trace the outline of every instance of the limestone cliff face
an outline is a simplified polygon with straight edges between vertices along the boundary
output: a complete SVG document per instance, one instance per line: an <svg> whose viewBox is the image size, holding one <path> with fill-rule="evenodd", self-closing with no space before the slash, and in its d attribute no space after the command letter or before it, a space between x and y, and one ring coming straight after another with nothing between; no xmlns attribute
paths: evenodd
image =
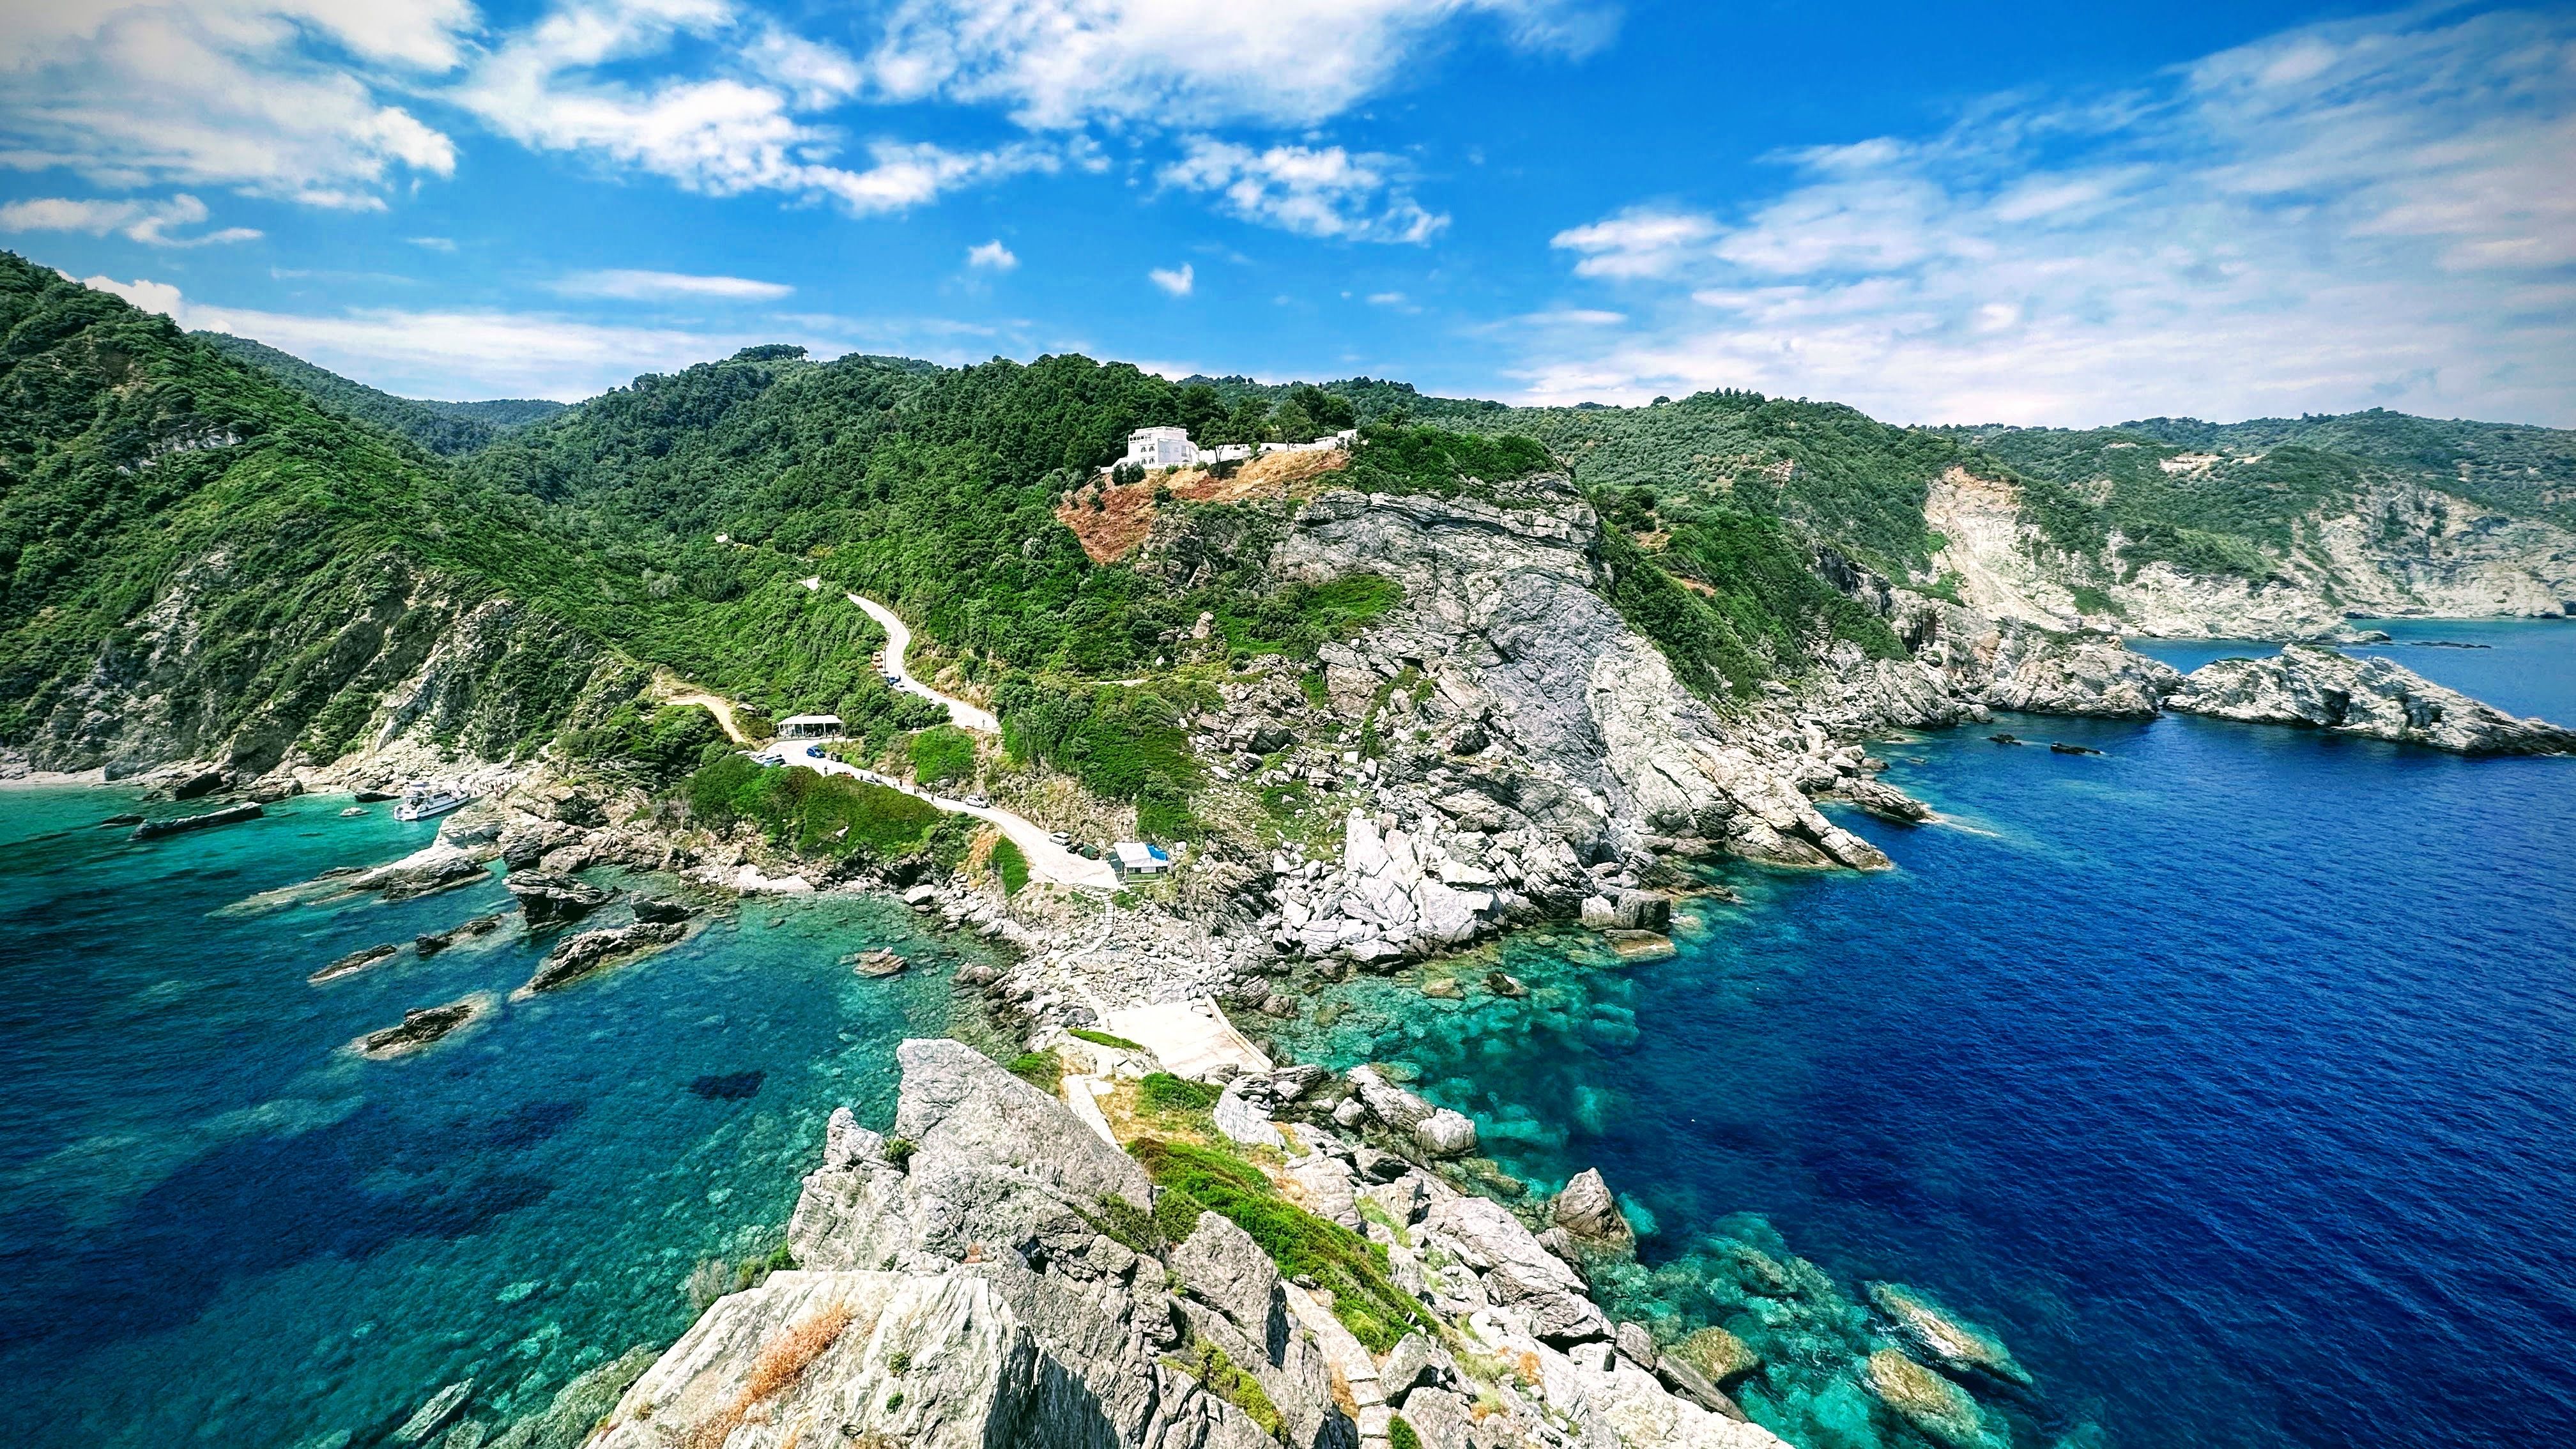
<svg viewBox="0 0 2576 1449"><path fill-rule="evenodd" d="M1710 707L1682 687L1658 649L1628 625L1604 595L1598 519L1560 477L1529 480L1502 503L1330 492L1303 508L1272 560L1281 579L1320 581L1353 572L1377 572L1404 585L1405 603L1351 645L1326 651L1327 676L1337 707L1356 714L1389 682L1411 678L1403 724L1424 735L1477 742L1461 774L1492 777L1507 756L1522 784L1485 791L1507 831L1534 824L1563 838L1615 848L1649 831L1711 839L1748 858L1798 865L1884 866L1885 856L1818 813L1762 748L1734 737Z"/></svg>
<svg viewBox="0 0 2576 1449"><path fill-rule="evenodd" d="M2269 554L2276 577L2258 581L2227 574L2193 574L2161 560L2132 565L2117 533L2099 556L2070 555L2051 545L2029 514L2019 487L1954 468L1931 487L1925 505L1926 525L1946 541L1934 558L1935 569L1953 576L1960 601L1986 614L2064 630L2083 626L2160 637L2310 638L2331 634L2347 616L2516 617L2576 613L2576 535L2542 521L2506 516L2417 482L2378 475L2352 499L2298 521L2292 548Z"/></svg>

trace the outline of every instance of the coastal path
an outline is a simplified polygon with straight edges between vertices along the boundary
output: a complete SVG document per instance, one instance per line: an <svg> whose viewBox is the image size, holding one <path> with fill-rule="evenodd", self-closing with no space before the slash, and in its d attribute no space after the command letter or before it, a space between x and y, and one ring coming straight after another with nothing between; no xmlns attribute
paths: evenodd
<svg viewBox="0 0 2576 1449"><path fill-rule="evenodd" d="M1033 879L1103 891L1114 891L1120 882L1107 862L1087 859L1055 842L1043 828L1011 812L940 796L920 787L827 757L820 743L780 745L780 753L788 762L828 774L846 775L912 795L945 812L973 816L994 826L1019 849L1028 862Z"/></svg>

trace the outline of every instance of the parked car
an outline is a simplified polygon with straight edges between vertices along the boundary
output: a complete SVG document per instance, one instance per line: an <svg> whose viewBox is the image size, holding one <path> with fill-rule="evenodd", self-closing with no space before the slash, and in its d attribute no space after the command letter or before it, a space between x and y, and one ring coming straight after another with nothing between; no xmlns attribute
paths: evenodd
<svg viewBox="0 0 2576 1449"><path fill-rule="evenodd" d="M965 797L964 803L975 808L989 808L992 803L989 797L979 792Z"/></svg>
<svg viewBox="0 0 2576 1449"><path fill-rule="evenodd" d="M1049 839L1058 846L1069 847L1072 839L1069 832L1060 830L1049 833Z"/></svg>

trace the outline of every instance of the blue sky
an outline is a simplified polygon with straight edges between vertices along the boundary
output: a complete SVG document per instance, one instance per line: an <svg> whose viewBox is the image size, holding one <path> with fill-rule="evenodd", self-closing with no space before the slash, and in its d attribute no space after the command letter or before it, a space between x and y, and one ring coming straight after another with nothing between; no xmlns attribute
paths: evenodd
<svg viewBox="0 0 2576 1449"><path fill-rule="evenodd" d="M0 244L199 326L246 333L387 389L423 397L578 396L765 340L963 361L1074 350L1165 370L1324 378L1362 373L1511 401L1632 401L1720 385L1847 401L1890 420L2091 424L2162 413L2222 418L2368 407L2576 426L2576 7L2229 5L1611 4L1579 0L895 0L859 5L650 0L478 5L472 0L78 0L0 13Z"/></svg>

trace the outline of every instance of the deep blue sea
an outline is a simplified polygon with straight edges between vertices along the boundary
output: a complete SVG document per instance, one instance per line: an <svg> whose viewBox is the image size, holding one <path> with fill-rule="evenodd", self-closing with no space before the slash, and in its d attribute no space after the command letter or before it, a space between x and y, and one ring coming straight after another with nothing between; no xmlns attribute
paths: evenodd
<svg viewBox="0 0 2576 1449"><path fill-rule="evenodd" d="M2179 718L2132 724L2011 716L1996 727L2103 749L2098 759L1989 744L1984 727L1882 742L1892 780L1937 806L1946 823L1909 829L1850 816L1900 867L1875 877L1727 870L1745 904L1705 906L1678 959L1619 970L1578 935L1512 941L1501 962L1535 989L1517 1002L1480 987L1491 959L1461 963L1465 1002L1424 1000L1414 974L1342 987L1347 1016L1285 1034L1319 1059L1407 1061L1429 1096L1477 1115L1504 1165L1544 1191L1595 1165L1653 1228L1643 1255L1664 1270L1617 1289L1624 1312L1730 1326L1785 1370L1745 1399L1757 1416L1819 1448L1901 1442L1853 1385L1852 1356L1869 1342L1859 1307L1750 1293L1738 1268L1746 1247L1809 1259L1849 1295L1868 1279L1902 1280L1998 1333L2038 1380L2034 1395L1986 1395L1989 1433L2026 1446L2576 1445L2576 760L2479 760L2282 729ZM2364 648L2519 712L2576 721L2576 623L2406 624L2391 633L2493 646ZM2181 666L2267 646L2148 646Z"/></svg>
<svg viewBox="0 0 2576 1449"><path fill-rule="evenodd" d="M411 1008L519 986L542 953L511 916L494 937L315 987L305 977L334 956L511 906L497 881L410 903L305 904L258 897L334 866L384 861L428 842L436 823L399 824L382 804L344 820L345 795L285 801L263 820L139 845L94 822L131 805L132 790L0 790L0 1269L0 1443L17 1448L199 1444L288 1447L370 1442L446 1383L474 1379L473 1417L494 1425L544 1406L563 1381L604 1358L678 1336L694 1315L683 1285L702 1260L756 1258L776 1244L832 1107L847 1102L878 1124L891 1115L895 1042L949 1030L949 970L899 906L848 900L727 904L685 945L499 1011L407 1059L367 1062L343 1048ZM837 958L871 943L918 951L925 967L893 981L859 979Z"/></svg>
<svg viewBox="0 0 2576 1449"><path fill-rule="evenodd" d="M1901 868L1875 877L1726 870L1744 903L1697 905L1678 960L1620 969L1579 932L1516 938L1499 955L1536 990L1515 1002L1481 989L1491 958L1435 967L1469 982L1463 1003L1422 999L1413 973L1341 987L1338 1020L1287 1034L1316 1058L1410 1062L1430 1096L1476 1113L1502 1163L1541 1191L1597 1165L1647 1226L1644 1270L1604 1281L1623 1314L1732 1326L1772 1362L1744 1401L1811 1449L1918 1449L1855 1386L1865 1280L1899 1279L1997 1332L2037 1377L2030 1395L1986 1394L1989 1440L2037 1448L2576 1444L2576 760L2489 761L2200 719L2123 724L2011 716L2000 727L2104 749L2097 759L1988 744L1984 728L1881 741L1895 780L1939 807L1945 823L1909 829L1851 817ZM390 859L431 835L329 796L286 803L264 821L141 846L91 824L132 797L102 789L0 792L0 1381L0 1442L14 1446L365 1445L446 1382L474 1378L478 1419L531 1411L580 1368L685 1328L692 1266L772 1246L833 1104L888 1114L895 1040L949 1028L947 971L869 982L835 963L866 943L937 953L902 911L864 902L743 903L684 946L501 1012L413 1059L367 1063L342 1047L405 1009L524 981L539 951L514 935L315 988L303 978L332 956L506 905L498 884L396 906L261 899L330 866ZM2377 647L2414 669L2519 711L2576 720L2576 624L2413 624L2391 632L2493 648ZM1788 1296L1748 1289L1747 1262L1805 1258L1832 1281ZM2149 646L2180 664L2263 646Z"/></svg>

